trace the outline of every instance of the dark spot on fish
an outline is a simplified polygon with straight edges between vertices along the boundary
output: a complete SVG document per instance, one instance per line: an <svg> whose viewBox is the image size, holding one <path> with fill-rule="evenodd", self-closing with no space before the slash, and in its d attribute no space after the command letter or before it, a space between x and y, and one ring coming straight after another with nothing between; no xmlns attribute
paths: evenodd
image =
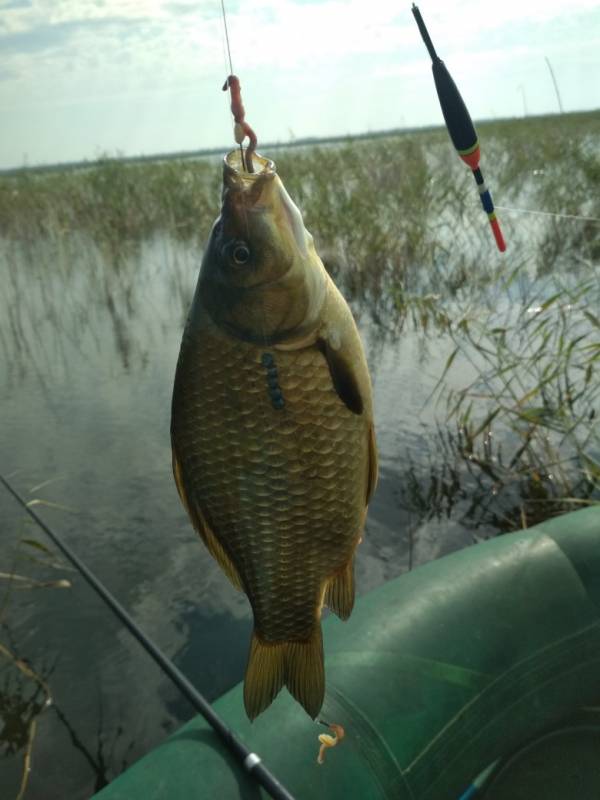
<svg viewBox="0 0 600 800"><path fill-rule="evenodd" d="M274 357L271 353L263 353L261 356L261 363L266 368L267 390L272 405L274 409L279 410L285 406L285 401L279 383L278 372Z"/></svg>

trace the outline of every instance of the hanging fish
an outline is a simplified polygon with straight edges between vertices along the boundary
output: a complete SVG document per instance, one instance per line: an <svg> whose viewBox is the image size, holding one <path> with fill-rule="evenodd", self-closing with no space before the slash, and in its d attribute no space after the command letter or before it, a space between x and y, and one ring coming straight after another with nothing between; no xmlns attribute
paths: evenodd
<svg viewBox="0 0 600 800"><path fill-rule="evenodd" d="M171 427L174 475L179 494L198 533L231 582L247 594L254 614L254 626L244 685L244 704L250 720L266 709L284 685L313 719L318 715L324 696L323 650L320 617L324 603L342 619L349 617L354 603L353 558L362 535L368 503L376 484L377 464L370 380L363 348L350 309L324 268L298 210L285 189L272 162L254 152L252 173L246 171L239 149L226 155L223 170L222 210L209 238L181 346L174 384Z"/></svg>

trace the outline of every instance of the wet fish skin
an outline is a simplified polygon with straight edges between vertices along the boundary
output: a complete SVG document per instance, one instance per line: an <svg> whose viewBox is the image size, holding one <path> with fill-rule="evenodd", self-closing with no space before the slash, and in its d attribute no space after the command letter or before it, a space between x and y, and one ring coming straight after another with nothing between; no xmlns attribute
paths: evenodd
<svg viewBox="0 0 600 800"><path fill-rule="evenodd" d="M320 614L324 601L343 619L350 615L354 599L353 554L363 530L367 504L375 486L377 469L370 381L363 349L350 310L324 269L300 215L269 162L255 155L260 171L246 177L230 163L236 156L231 153L224 167L223 212L213 228L181 346L173 393L172 434L174 473L180 495L198 532L234 585L246 592L253 610L255 624L245 681L244 701L251 720L266 708L284 684L314 719L325 696ZM235 252L245 263L236 264Z"/></svg>

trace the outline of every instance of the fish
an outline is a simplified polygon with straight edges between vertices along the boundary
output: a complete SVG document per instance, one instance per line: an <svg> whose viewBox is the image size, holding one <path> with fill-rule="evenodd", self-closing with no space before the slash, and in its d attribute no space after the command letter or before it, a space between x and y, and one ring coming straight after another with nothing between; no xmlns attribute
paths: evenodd
<svg viewBox="0 0 600 800"><path fill-rule="evenodd" d="M284 686L314 720L324 702L325 682L321 615L324 604L342 619L349 618L354 602L354 555L364 531L367 508L377 483L377 459L371 382L365 354L351 310L324 267L298 208L289 196L272 160L253 153L254 173L246 173L239 149L224 157L221 210L205 248L191 308L184 329L173 388L171 432L174 477L179 496L197 532L232 584L246 594L255 618L244 682L244 706L251 721L267 708Z"/></svg>

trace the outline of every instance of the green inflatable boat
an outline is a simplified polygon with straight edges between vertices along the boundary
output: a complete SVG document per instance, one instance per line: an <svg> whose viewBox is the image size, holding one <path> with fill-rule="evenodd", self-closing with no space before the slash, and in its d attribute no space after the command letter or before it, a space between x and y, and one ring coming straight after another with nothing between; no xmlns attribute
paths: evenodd
<svg viewBox="0 0 600 800"><path fill-rule="evenodd" d="M329 617L324 623L327 687L322 719L344 726L345 738L326 752L323 765L317 764L318 736L326 730L310 719L285 691L252 725L244 715L241 684L215 702L215 709L297 800L319 798L421 800L456 800L474 797L490 800L589 800L600 797L600 505L550 520L536 527L479 544L419 568L360 598L348 623ZM191 800L268 797L246 770L236 762L206 722L198 716L95 796L100 800Z"/></svg>

